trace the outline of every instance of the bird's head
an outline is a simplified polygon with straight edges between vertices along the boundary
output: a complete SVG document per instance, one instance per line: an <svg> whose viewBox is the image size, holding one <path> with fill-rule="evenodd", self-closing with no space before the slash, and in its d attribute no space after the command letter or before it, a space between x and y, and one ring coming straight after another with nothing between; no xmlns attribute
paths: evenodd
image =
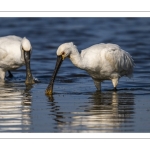
<svg viewBox="0 0 150 150"><path fill-rule="evenodd" d="M73 42L68 42L70 43L65 43L60 45L57 50L57 56L61 56L63 60L67 57L70 57L71 51L74 46Z"/></svg>
<svg viewBox="0 0 150 150"><path fill-rule="evenodd" d="M24 51L31 51L32 49L32 47L30 42L25 36L22 40L21 44L23 52Z"/></svg>

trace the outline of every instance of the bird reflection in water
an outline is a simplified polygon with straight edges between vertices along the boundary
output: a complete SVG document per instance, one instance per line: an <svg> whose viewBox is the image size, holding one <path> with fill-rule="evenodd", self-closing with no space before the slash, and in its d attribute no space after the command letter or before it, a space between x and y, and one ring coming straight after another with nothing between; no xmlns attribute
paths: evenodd
<svg viewBox="0 0 150 150"><path fill-rule="evenodd" d="M33 85L29 84L31 85L26 85L26 89L24 91L24 95L23 102L21 102L25 105L31 105L31 101L32 97L30 89L31 90L33 87Z"/></svg>
<svg viewBox="0 0 150 150"><path fill-rule="evenodd" d="M123 124L121 123L129 123L129 131L133 124L132 123L131 125L129 120L132 118L132 114L134 113L134 95L131 93L126 93L108 92L104 93L96 92L90 97L89 98L92 104L91 106L85 109L85 114L82 116L77 116L76 119L82 121L81 124L85 126L85 129L91 130L92 128L92 131L97 130L101 132L119 132L117 131L122 129L119 127Z"/></svg>
<svg viewBox="0 0 150 150"><path fill-rule="evenodd" d="M54 98L53 95L49 95L47 96L49 100L49 102L54 102Z"/></svg>
<svg viewBox="0 0 150 150"><path fill-rule="evenodd" d="M31 99L30 89L33 87L26 87L25 91L24 88L24 83L20 84L14 83L9 83L5 82L7 83L0 83L0 131L3 132L22 132L30 130L31 119L30 115L31 111L31 106L26 104L31 104L32 97Z"/></svg>
<svg viewBox="0 0 150 150"><path fill-rule="evenodd" d="M134 113L134 94L132 93L116 92L112 91L109 91L105 92L96 92L92 94L87 98L89 99L85 101L81 100L81 102L78 100L73 100L73 102L70 102L66 103L66 100L64 105L62 104L63 102L59 105L57 99L52 102L52 100L49 104L51 105L51 112L54 118L52 118L56 121L57 127L55 125L55 128L61 132L114 132L120 132L125 130L127 131L131 131L133 126L133 122L131 121ZM67 110L65 109L68 108Z"/></svg>

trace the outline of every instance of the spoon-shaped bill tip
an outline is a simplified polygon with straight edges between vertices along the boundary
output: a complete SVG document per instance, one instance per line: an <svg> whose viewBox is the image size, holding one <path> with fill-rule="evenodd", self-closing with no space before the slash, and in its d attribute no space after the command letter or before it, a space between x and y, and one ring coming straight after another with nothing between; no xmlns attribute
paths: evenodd
<svg viewBox="0 0 150 150"><path fill-rule="evenodd" d="M28 85L33 84L35 83L35 82L32 76L31 77L27 76L26 79L25 84L27 85L30 84Z"/></svg>
<svg viewBox="0 0 150 150"><path fill-rule="evenodd" d="M45 92L46 95L52 95L53 94L53 90L48 88L47 88Z"/></svg>

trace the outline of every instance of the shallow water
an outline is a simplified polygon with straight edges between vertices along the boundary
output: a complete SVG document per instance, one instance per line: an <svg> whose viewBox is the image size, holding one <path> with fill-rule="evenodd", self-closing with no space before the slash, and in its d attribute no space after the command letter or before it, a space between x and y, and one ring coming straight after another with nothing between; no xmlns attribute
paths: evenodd
<svg viewBox="0 0 150 150"><path fill-rule="evenodd" d="M32 73L40 82L28 87L24 84L25 78L25 66L13 72L14 78L10 79L7 78L5 83L0 83L0 132L30 132L34 133L39 132L45 132L49 133L53 132L66 133L86 132L95 133L108 132L106 133L119 132L123 133L144 132L150 132L150 68L150 43L149 45L150 37L150 18L0 18L0 27L1 29L0 36L14 34L22 37L25 36L31 41L33 49L32 53L31 64ZM50 97L45 96L45 90L48 84L54 69L56 61L56 50L60 44L72 41L78 46L79 51L87 47L97 43L115 43L121 46L121 48L129 52L132 56L135 62L134 76L131 80L125 77L120 79L117 92L112 91L113 87L111 81L104 81L102 84L102 92L97 92L93 82L86 72L73 66L69 59L64 61L59 71L54 87L54 95Z"/></svg>

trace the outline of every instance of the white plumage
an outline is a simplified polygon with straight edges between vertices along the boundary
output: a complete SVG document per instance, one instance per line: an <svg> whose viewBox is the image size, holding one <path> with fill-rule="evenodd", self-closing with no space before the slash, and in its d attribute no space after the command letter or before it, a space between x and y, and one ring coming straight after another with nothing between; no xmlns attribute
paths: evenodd
<svg viewBox="0 0 150 150"><path fill-rule="evenodd" d="M109 43L107 44L102 43L100 44L96 44L92 46L81 51L81 55L78 51L76 46L71 42L69 43L65 43L59 46L57 50L57 56L58 56L56 65L55 70L50 83L47 88L46 93L47 94L52 94L53 90L53 83L58 70L61 64L61 59L63 60L67 57L69 57L72 62L75 66L79 68L87 71L87 72L92 78L94 82L97 89L101 91L101 82L105 80L111 80L114 87L116 89L119 79L123 76L132 77L133 70L134 64L133 60L129 53L121 49L118 45Z"/></svg>
<svg viewBox="0 0 150 150"><path fill-rule="evenodd" d="M87 71L94 81L96 87L99 89L101 88L100 83L104 80L112 80L112 82L115 89L117 85L119 78L123 76L132 77L134 62L133 64L133 60L130 55L119 47L118 45L114 44L106 44L100 43L102 44L97 44L90 47L86 49L81 51L80 61L76 62L77 59L72 56L70 56L70 58L73 63L76 66Z"/></svg>
<svg viewBox="0 0 150 150"><path fill-rule="evenodd" d="M4 82L5 76L6 71L8 71L16 69L24 65L25 65L24 54L24 52L30 53L31 49L32 49L30 41L24 37L25 38L23 38L16 36L11 35L9 36L0 37L0 80Z"/></svg>
<svg viewBox="0 0 150 150"><path fill-rule="evenodd" d="M100 90L101 89L101 85L100 83L104 80L112 80L112 82L115 89L117 85L119 78L123 76L132 77L134 63L132 58L129 53L121 49L118 45L109 43L107 44L102 43L100 44L96 44L92 46L81 51L80 55L75 45L72 42L70 43L61 44L57 51L57 55L61 55L63 53L68 53L69 50L69 55L68 55L70 59L75 66L79 68L87 71L94 81L96 88Z"/></svg>

